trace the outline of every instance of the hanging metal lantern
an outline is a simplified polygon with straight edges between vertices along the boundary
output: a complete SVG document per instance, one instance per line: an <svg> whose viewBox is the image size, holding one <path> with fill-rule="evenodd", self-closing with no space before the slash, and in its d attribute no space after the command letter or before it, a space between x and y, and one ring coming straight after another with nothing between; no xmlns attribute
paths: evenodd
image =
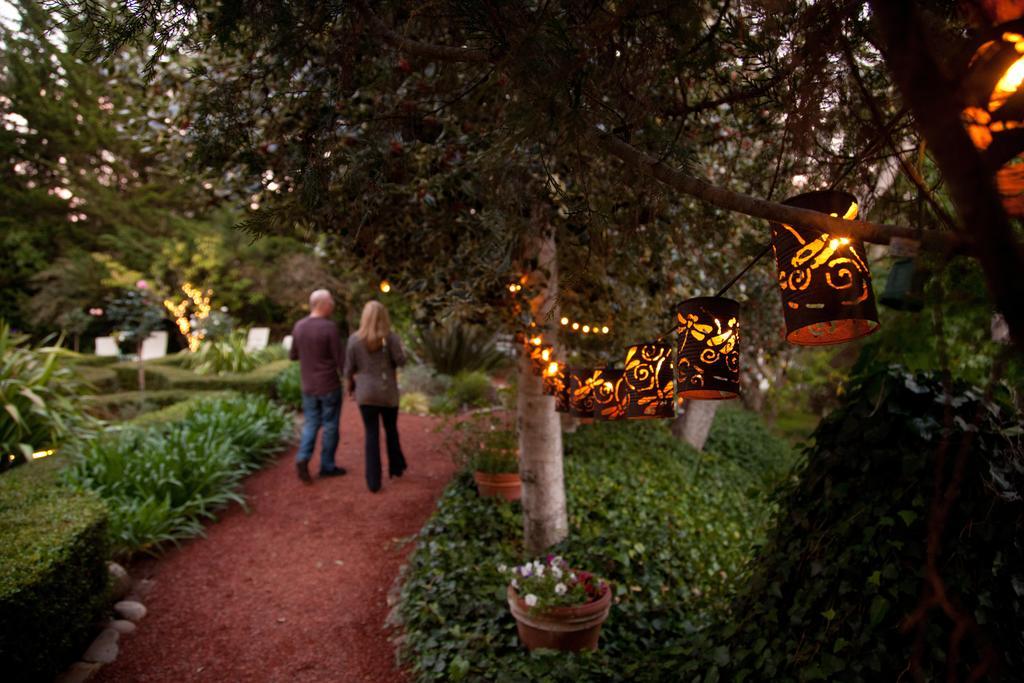
<svg viewBox="0 0 1024 683"><path fill-rule="evenodd" d="M628 348L625 363L623 381L628 396L627 417L631 419L658 418L669 418L674 417L675 384L673 374L671 344L657 341L634 344Z"/></svg>
<svg viewBox="0 0 1024 683"><path fill-rule="evenodd" d="M961 89L963 104L962 119L968 133L986 165L993 173L1007 213L1014 216L1024 216L1024 95L1020 88L1024 79L1024 20L1016 20L993 28L980 38L979 44L970 61Z"/></svg>
<svg viewBox="0 0 1024 683"><path fill-rule="evenodd" d="M541 375L548 364L553 359L554 353L553 346L549 344L542 344L540 345L532 345L529 347L530 358L535 375Z"/></svg>
<svg viewBox="0 0 1024 683"><path fill-rule="evenodd" d="M600 375L600 371L587 368L574 368L569 368L569 413L575 417L584 418L593 418L595 413L595 406L593 388Z"/></svg>
<svg viewBox="0 0 1024 683"><path fill-rule="evenodd" d="M879 328L878 318L865 251L860 239L772 222L772 245L778 268L778 281L783 299L787 341L799 345L824 345L846 342L871 334ZM845 192L826 190L802 194L788 199L783 204L816 211L849 220L856 218L858 209L855 197Z"/></svg>
<svg viewBox="0 0 1024 683"><path fill-rule="evenodd" d="M555 384L555 411L561 413L570 413L570 384L569 369L563 365L561 367L561 374L559 382Z"/></svg>
<svg viewBox="0 0 1024 683"><path fill-rule="evenodd" d="M565 369L565 364L553 360L548 363L543 372L542 377L542 390L544 394L555 396L563 389L566 380Z"/></svg>
<svg viewBox="0 0 1024 683"><path fill-rule="evenodd" d="M624 379L624 370L608 368L601 371L593 390L595 406L595 418L602 420L617 420L626 418L629 401L629 396Z"/></svg>
<svg viewBox="0 0 1024 683"><path fill-rule="evenodd" d="M739 374L739 353L740 329L738 317L740 305L734 300L722 297L697 297L678 304L676 315L677 349L676 371L678 396L683 399L711 400L734 399L740 395Z"/></svg>

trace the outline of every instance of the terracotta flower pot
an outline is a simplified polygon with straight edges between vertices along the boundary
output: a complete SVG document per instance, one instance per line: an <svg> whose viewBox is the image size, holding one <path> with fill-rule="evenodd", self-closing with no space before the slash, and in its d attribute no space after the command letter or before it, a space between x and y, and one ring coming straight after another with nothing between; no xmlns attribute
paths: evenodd
<svg viewBox="0 0 1024 683"><path fill-rule="evenodd" d="M609 615L612 597L610 587L605 584L602 596L595 601L576 606L551 608L537 613L531 613L530 609L512 586L508 587L508 602L511 611L516 620L520 640L530 650L541 648L568 651L597 650L602 625Z"/></svg>
<svg viewBox="0 0 1024 683"><path fill-rule="evenodd" d="M522 485L519 473L500 473L494 474L475 471L474 477L480 496L485 497L499 497L510 502L521 498Z"/></svg>

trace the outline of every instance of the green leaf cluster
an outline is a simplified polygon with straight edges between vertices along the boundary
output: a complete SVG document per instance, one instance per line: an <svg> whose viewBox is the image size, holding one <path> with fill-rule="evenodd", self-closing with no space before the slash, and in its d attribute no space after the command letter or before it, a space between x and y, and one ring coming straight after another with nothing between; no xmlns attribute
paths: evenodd
<svg viewBox="0 0 1024 683"><path fill-rule="evenodd" d="M12 334L6 322L0 320L0 404L4 408L0 413L0 471L29 458L33 452L53 448L72 438L91 434L96 424L84 413L83 400L84 384L67 365L61 362L60 355L55 349L43 346L29 347L24 336Z"/></svg>
<svg viewBox="0 0 1024 683"><path fill-rule="evenodd" d="M202 534L202 521L214 518L217 511L233 502L245 504L237 488L246 475L261 466L292 437L294 428L290 414L264 397L235 397L195 401L180 422L111 429L101 437L81 444L72 455L72 463L65 473L66 480L77 488L93 491L106 501L110 510L110 541L116 553L158 552L161 545Z"/></svg>
<svg viewBox="0 0 1024 683"><path fill-rule="evenodd" d="M1020 416L1005 407L984 399L980 390L952 382L948 394L937 375L913 374L893 366L852 380L842 406L821 422L800 472L778 499L782 511L768 541L743 579L744 589L731 608L737 619L723 621L693 640L695 659L681 665L681 670L709 679L795 681L826 680L861 681L895 680L906 670L924 680L965 680L985 670L989 680L1014 680L1024 667L1021 615L1024 607L1024 542L1019 531L1024 520L1024 465ZM947 598L957 611L956 620L923 602L932 593L926 575L929 534L938 542L934 578L941 578ZM940 526L933 519L935 498L954 478L960 481L947 517ZM957 626L965 628L955 651L950 646ZM706 654L720 651L720 660Z"/></svg>

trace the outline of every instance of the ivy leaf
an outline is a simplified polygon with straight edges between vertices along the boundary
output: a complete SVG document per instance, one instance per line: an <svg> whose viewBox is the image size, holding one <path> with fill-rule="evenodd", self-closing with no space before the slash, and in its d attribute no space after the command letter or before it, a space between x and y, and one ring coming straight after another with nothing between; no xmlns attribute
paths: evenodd
<svg viewBox="0 0 1024 683"><path fill-rule="evenodd" d="M917 515L914 511L910 510L902 510L897 513L904 522L908 527L917 519Z"/></svg>
<svg viewBox="0 0 1024 683"><path fill-rule="evenodd" d="M831 622L836 616L836 612L830 608L831 609L821 612L821 616L822 616Z"/></svg>
<svg viewBox="0 0 1024 683"><path fill-rule="evenodd" d="M714 648L712 655L714 661L720 666L726 666L730 661L730 655L728 646L723 646L725 645Z"/></svg>
<svg viewBox="0 0 1024 683"><path fill-rule="evenodd" d="M873 627L878 625L885 617L889 609L890 605L889 601L883 596L875 596L871 604L869 611L870 626Z"/></svg>

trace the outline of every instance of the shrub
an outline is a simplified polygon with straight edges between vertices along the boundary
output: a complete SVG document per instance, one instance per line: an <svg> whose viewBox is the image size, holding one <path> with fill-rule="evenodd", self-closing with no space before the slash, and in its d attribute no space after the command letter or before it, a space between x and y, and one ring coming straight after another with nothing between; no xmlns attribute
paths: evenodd
<svg viewBox="0 0 1024 683"><path fill-rule="evenodd" d="M453 379L452 384L446 393L451 403L458 407L467 407L474 408L492 406L496 399L496 393L487 374L480 372L467 372L456 375Z"/></svg>
<svg viewBox="0 0 1024 683"><path fill-rule="evenodd" d="M178 403L205 398L222 397L228 394L222 391L214 391L170 389L141 392L135 391L109 393L85 396L84 405L90 414L107 421L129 421Z"/></svg>
<svg viewBox="0 0 1024 683"><path fill-rule="evenodd" d="M982 400L982 391L958 384L947 398L940 378L891 369L851 381L843 405L820 423L798 481L790 484L780 502L785 512L743 582L745 587L732 609L738 620L726 620L694 641L694 659L678 662L680 674L713 673L725 680L980 680L1018 680L1024 664L1021 616L1024 612L1024 501L1024 455L1020 417L1008 409ZM947 601L960 615L952 620L937 606L917 612L930 591L925 562L936 475L941 476L940 491L956 476L961 484L946 521L934 567L941 580ZM949 648L959 627L966 629L954 652ZM715 662L700 654L719 651Z"/></svg>
<svg viewBox="0 0 1024 683"><path fill-rule="evenodd" d="M734 462L747 471L761 478L768 489L772 488L788 474L799 459L799 454L784 440L774 435L756 413L741 409L723 407L717 413L705 446L705 450L722 456Z"/></svg>
<svg viewBox="0 0 1024 683"><path fill-rule="evenodd" d="M34 452L55 447L70 439L90 434L96 425L84 412L82 402L84 386L71 369L59 363L57 354L50 347L27 347L25 337L12 334L8 325L0 320L0 402L4 409L0 413L0 471L26 459Z"/></svg>
<svg viewBox="0 0 1024 683"><path fill-rule="evenodd" d="M492 474L518 472L517 438L510 416L499 412L475 414L465 419L454 420L447 423L444 428L447 432L445 442L452 458L457 467Z"/></svg>
<svg viewBox="0 0 1024 683"><path fill-rule="evenodd" d="M275 394L277 399L283 404L296 409L302 409L301 377L299 364L295 362L291 362L284 370L279 373L275 379Z"/></svg>
<svg viewBox="0 0 1024 683"><path fill-rule="evenodd" d="M399 385L402 391L408 393L420 393L430 396L442 395L451 385L452 380L450 376L438 373L429 366L420 364L411 364L399 369Z"/></svg>
<svg viewBox="0 0 1024 683"><path fill-rule="evenodd" d="M200 375L185 368L147 363L145 368L146 386L151 390L183 389L232 390L249 393L256 393L274 397L277 375L292 364L289 360L279 360L265 364L247 373L218 375ZM137 365L133 363L118 363L110 367L117 373L119 386L126 390L138 389L137 375Z"/></svg>
<svg viewBox="0 0 1024 683"><path fill-rule="evenodd" d="M430 400L425 394L418 392L403 393L400 397L399 408L401 412L420 415L427 414L430 410Z"/></svg>
<svg viewBox="0 0 1024 683"><path fill-rule="evenodd" d="M549 550L566 558L572 566L597 573L615 585L615 606L603 630L601 651L590 655L526 654L520 645L504 598L505 580L496 565L522 564L520 504L493 506L476 495L469 472L461 472L444 492L436 512L419 533L403 585L399 610L406 630L402 653L418 680L529 681L626 680L678 680L674 668L661 663L691 640L693 632L707 625L733 594L733 579L763 536L768 513L760 498L745 495L751 479L730 460L707 453L698 478L693 479L698 454L672 437L664 426L651 424L597 423L566 436L565 470L571 531L568 540Z"/></svg>
<svg viewBox="0 0 1024 683"><path fill-rule="evenodd" d="M106 607L107 575L105 564L107 553L106 511L101 500L89 492L75 492L57 485L55 471L58 464L52 458L21 467L0 477L0 604L0 659L3 663L4 680L13 682L49 680L82 652Z"/></svg>
<svg viewBox="0 0 1024 683"><path fill-rule="evenodd" d="M463 372L488 371L508 362L509 358L496 349L493 333L484 328L453 323L442 326L434 327L420 331L418 350L423 359L438 372L449 375L455 375Z"/></svg>
<svg viewBox="0 0 1024 683"><path fill-rule="evenodd" d="M144 428L130 427L110 430L104 437L91 440L80 447L66 473L67 479L77 487L94 491L107 501L111 511L110 536L115 551L123 555L138 551L157 552L160 544L202 534L201 520L214 517L217 510L232 502L244 503L236 488L245 475L263 463L293 435L292 416L266 398L232 397L200 400L191 405L181 422Z"/></svg>
<svg viewBox="0 0 1024 683"><path fill-rule="evenodd" d="M186 358L185 367L189 368L201 375L221 375L231 373L236 374L250 372L256 368L280 357L280 351L274 347L252 352L246 350L247 337L245 331L233 332L223 339L204 341L195 353L191 354Z"/></svg>

